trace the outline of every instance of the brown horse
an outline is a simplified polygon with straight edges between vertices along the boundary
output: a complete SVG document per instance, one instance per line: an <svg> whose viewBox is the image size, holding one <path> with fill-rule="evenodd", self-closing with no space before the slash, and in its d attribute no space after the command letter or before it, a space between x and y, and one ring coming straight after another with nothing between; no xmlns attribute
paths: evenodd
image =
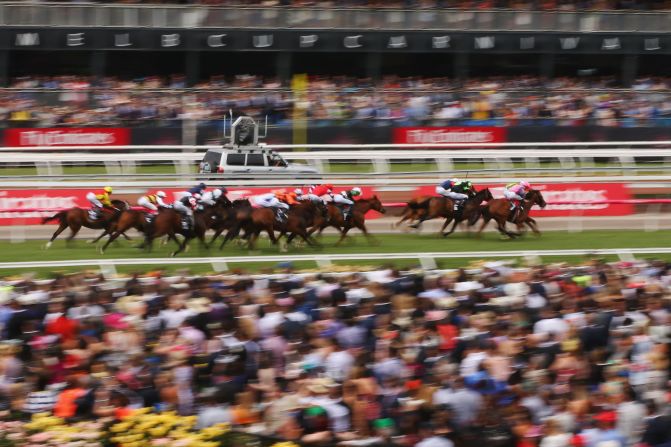
<svg viewBox="0 0 671 447"><path fill-rule="evenodd" d="M301 236L301 238L307 242L308 238L312 241L313 245L319 245L319 243L311 238L307 231L308 228L323 224L327 219L328 212L326 207L322 202L303 201L298 204L293 206L289 211L290 215L296 215L302 222L305 226L301 232L291 232L287 238L287 243L290 243L297 236ZM281 237L288 233L287 229L282 229L280 236Z"/></svg>
<svg viewBox="0 0 671 447"><path fill-rule="evenodd" d="M532 189L528 192L520 205L516 215L511 216L510 201L507 199L502 198L490 200L486 205L481 207L480 211L484 220L477 233L478 237L492 218L496 221L499 232L503 235L513 238L521 235L521 231L524 224L527 224L535 234L540 235L535 220L530 217L529 213L533 205L537 205L544 209L546 203L540 191ZM517 226L518 233L510 232L506 228L506 222L510 221Z"/></svg>
<svg viewBox="0 0 671 447"><path fill-rule="evenodd" d="M346 237L348 232L353 228L359 229L369 241L369 243L374 242L374 238L369 234L365 222L365 215L368 211L372 210L385 214L386 210L376 195L369 199L363 199L356 201L352 207L349 218L345 220L341 209L333 203L329 203L327 207L327 219L319 225L313 226L308 233L310 235L316 231L320 236L324 229L330 226L334 227L340 231L340 237L336 244L339 245Z"/></svg>
<svg viewBox="0 0 671 447"><path fill-rule="evenodd" d="M486 188L479 191L472 197L466 200L461 210L453 212L451 217L447 217L440 231L445 238L455 231L457 224L466 220L470 223L479 217L480 209L482 202L494 199L489 189ZM442 233L450 222L450 220L454 222L449 232L445 233Z"/></svg>
<svg viewBox="0 0 671 447"><path fill-rule="evenodd" d="M396 228L406 221L410 223L415 220L421 219L428 211L428 202L434 196L421 196L409 200L401 213L401 218L397 223L392 224L392 228Z"/></svg>
<svg viewBox="0 0 671 447"><path fill-rule="evenodd" d="M252 206L248 199L239 199L232 202L224 203L219 202L215 207L216 212L211 227L215 232L209 243L210 246L225 231L234 231L237 227L237 231L239 232L237 216L239 211L244 210L251 210Z"/></svg>
<svg viewBox="0 0 671 447"><path fill-rule="evenodd" d="M151 251L154 239L168 236L168 240L174 240L178 245L178 249L170 254L173 257L185 250L190 240L197 236L202 247L207 247L204 237L208 227L207 220L212 215L211 211L206 212L194 213L194 219L195 223L194 228L185 229L182 224L183 215L174 209L166 209L160 212L150 224L145 226L145 239L141 247L148 251ZM183 235L183 239L181 242L176 237L177 234Z"/></svg>
<svg viewBox="0 0 671 447"><path fill-rule="evenodd" d="M99 253L103 254L109 245L121 235L131 229L135 229L143 234L148 224L146 219L147 213L139 210L129 209L123 211L116 222L109 238L101 248ZM99 240L105 233L98 238ZM162 207L159 212L164 209Z"/></svg>
<svg viewBox="0 0 671 447"><path fill-rule="evenodd" d="M438 234L442 234L448 223L453 219L455 212L454 206L455 202L454 200L443 196L433 196L428 201L418 202L416 206L418 210L423 209L425 212L418 212L418 221L409 227L419 229L423 222L436 218L445 218L446 221ZM471 189L467 192L468 198L474 197L477 192L475 189Z"/></svg>
<svg viewBox="0 0 671 447"><path fill-rule="evenodd" d="M261 232L266 232L273 245L277 243L279 238L275 236L275 230L280 231L279 237L288 234L300 236L308 245L314 246L318 245L309 235L307 231L308 223L303 209L311 205L305 204L300 204L289 210L286 217L282 222L278 221L274 210L270 208L251 208L238 211L237 215L238 225L229 231L223 241L220 247L221 249L231 239L238 236L242 229L249 235L248 244L250 250L255 249L256 242Z"/></svg>
<svg viewBox="0 0 671 447"><path fill-rule="evenodd" d="M99 218L95 220L91 220L89 216L89 210L77 207L66 210L60 211L49 217L43 218L41 223L44 224L53 220L58 220L59 226L45 246L45 248L50 248L53 242L65 229L70 228L71 233L66 240L68 243L72 241L82 227L93 229L104 229L105 231L101 236L108 234L110 230L119 217L121 212L130 208L127 202L119 200L112 200L113 209L104 209Z"/></svg>

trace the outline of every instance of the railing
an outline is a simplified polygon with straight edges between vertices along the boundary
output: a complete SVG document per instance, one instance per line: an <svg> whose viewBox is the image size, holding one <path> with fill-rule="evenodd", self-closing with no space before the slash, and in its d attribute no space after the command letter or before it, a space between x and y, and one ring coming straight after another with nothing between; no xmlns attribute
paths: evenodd
<svg viewBox="0 0 671 447"><path fill-rule="evenodd" d="M5 269L55 268L72 267L97 266L108 273L117 266L128 265L139 265L143 266L158 265L181 265L210 264L214 271L228 271L228 264L269 262L268 263L307 261L313 262L322 267L330 266L334 261L367 260L403 260L407 259L418 260L424 269L436 269L436 259L452 259L475 258L487 259L504 258L514 258L532 255L537 256L573 256L596 255L613 255L618 256L622 259L629 259L636 254L666 254L671 253L671 247L660 248L628 248L594 249L546 250L535 250L443 252L407 253L326 254L244 256L232 257L154 258L91 259L73 260L16 262L0 262L0 270Z"/></svg>
<svg viewBox="0 0 671 447"><path fill-rule="evenodd" d="M333 8L225 7L149 5L43 4L9 2L0 5L0 25L23 26L106 27L183 28L330 29L360 29L475 31L547 31L570 32L667 32L671 25L671 16L668 12L540 11L499 10L421 9L412 10L359 8L337 9Z"/></svg>
<svg viewBox="0 0 671 447"><path fill-rule="evenodd" d="M388 175L383 178L371 178L378 184L393 182L408 184L447 172L454 173L460 162L483 163L483 167L467 169L474 177L526 171L530 175L554 172L542 167L541 162L556 162L564 175L570 169L574 181L594 181L595 177L586 175L582 177L575 174L593 174L599 169L594 159L606 159L616 163L614 167L623 174L637 174L637 170L654 171L644 177L649 180L669 180L668 165L660 161L671 157L671 141L648 142L548 143L475 143L350 145L340 144L322 144L308 145L310 152L287 152L282 154L288 161L309 163L324 173L330 163L371 163L376 174L389 174L393 162L424 161L435 163L437 170L424 173L413 172L406 178ZM61 180L65 178L63 166L103 164L115 184L127 186L151 186L151 177L178 178L169 182L175 186L187 184L197 177L194 173L194 165L202 159L205 150L222 146L75 146L47 147L0 148L0 167L13 167L34 165L39 176L51 176L52 180L40 179L41 185L62 185ZM301 178L330 177L324 174L314 174L267 177L247 183L254 173L241 174L240 184L259 184L265 182L291 184ZM136 174L137 165L172 164L175 168L175 175L157 174L153 176ZM9 175L0 180L0 186L9 187L29 184L36 180L26 179L16 180L17 176ZM80 175L72 175L70 185L90 186L95 182ZM269 149L305 149L300 145L263 145ZM596 177L602 181L624 181L625 175L609 177L604 175ZM353 175L344 173L332 176L338 181L352 181ZM220 177L216 173L199 176L199 178ZM655 164L636 164L643 160L652 160ZM515 159L522 160L523 166L514 166ZM602 169L602 175L616 169ZM88 150L96 152L72 152ZM109 153L99 153L102 149Z"/></svg>

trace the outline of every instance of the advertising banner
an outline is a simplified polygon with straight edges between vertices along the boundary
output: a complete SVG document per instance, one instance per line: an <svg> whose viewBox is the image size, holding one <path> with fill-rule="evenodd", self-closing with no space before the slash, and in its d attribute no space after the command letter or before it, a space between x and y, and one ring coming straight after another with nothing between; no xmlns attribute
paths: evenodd
<svg viewBox="0 0 671 447"><path fill-rule="evenodd" d="M20 223L25 225L40 224L43 217L48 217L55 214L54 210L66 208L71 208L76 206L88 208L89 204L85 197L88 190L80 189L54 189L52 190L37 191L31 190L0 190L0 210L15 210L26 209L26 213L18 212L0 212L0 225L11 225ZM36 210L46 210L44 211L34 211Z"/></svg>
<svg viewBox="0 0 671 447"><path fill-rule="evenodd" d="M14 147L25 147L48 146L54 147L65 146L111 146L126 145L130 144L130 133L129 129L123 128L10 128L5 130L4 142L5 146Z"/></svg>
<svg viewBox="0 0 671 447"><path fill-rule="evenodd" d="M400 127L393 130L393 144L435 144L458 143L474 144L483 143L501 143L506 141L506 128L502 127Z"/></svg>

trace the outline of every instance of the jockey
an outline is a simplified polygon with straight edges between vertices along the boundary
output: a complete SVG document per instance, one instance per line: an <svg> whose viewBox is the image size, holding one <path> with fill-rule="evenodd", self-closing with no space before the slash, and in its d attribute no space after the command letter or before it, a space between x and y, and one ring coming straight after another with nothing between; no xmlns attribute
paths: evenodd
<svg viewBox="0 0 671 447"><path fill-rule="evenodd" d="M154 194L149 194L142 197L138 200L138 205L139 205L153 212L157 212L159 208L168 208L172 207L168 204L163 201L167 196L166 192L159 191Z"/></svg>
<svg viewBox="0 0 671 447"><path fill-rule="evenodd" d="M514 210L519 203L523 200L526 195L531 189L531 185L527 181L523 180L519 182L511 183L505 186L503 193L505 198L511 202L511 210Z"/></svg>
<svg viewBox="0 0 671 447"><path fill-rule="evenodd" d="M289 209L289 205L278 200L275 194L271 192L254 197L254 203L258 206L265 208L271 208L275 211L277 220L282 221L285 216L286 216L285 211Z"/></svg>
<svg viewBox="0 0 671 447"><path fill-rule="evenodd" d="M94 210L95 218L99 217L103 209L115 209L110 199L110 194L112 193L112 189L109 185L103 188L101 193L97 194L93 192L87 193L86 198L92 205Z"/></svg>
<svg viewBox="0 0 671 447"><path fill-rule="evenodd" d="M438 194L451 199L455 201L455 210L469 197L464 192L468 191L471 187L471 182L467 181L462 181L456 178L446 180L436 187L435 191Z"/></svg>
<svg viewBox="0 0 671 447"><path fill-rule="evenodd" d="M301 201L306 200L307 198L307 196L306 196L301 188L297 188L292 192L295 194L296 198L296 200Z"/></svg>
<svg viewBox="0 0 671 447"><path fill-rule="evenodd" d="M327 201L331 201L332 196L333 185L329 184L324 184L320 185L310 185L307 189L307 193L306 197L310 200L323 203Z"/></svg>
<svg viewBox="0 0 671 447"><path fill-rule="evenodd" d="M202 194L202 198L200 199L199 203L203 205L212 206L216 204L219 199L223 196L225 197L227 190L224 186L220 188L216 188L206 192Z"/></svg>
<svg viewBox="0 0 671 447"><path fill-rule="evenodd" d="M195 225L195 221L193 211L197 206L200 194L196 194L192 196L186 195L177 200L173 204L173 208L180 213L188 218L188 221L191 229Z"/></svg>
<svg viewBox="0 0 671 447"><path fill-rule="evenodd" d="M193 195L194 194L198 194L202 195L204 190L208 187L204 184L206 183L201 182L200 184L189 189L188 192L189 193Z"/></svg>
<svg viewBox="0 0 671 447"><path fill-rule="evenodd" d="M333 195L332 197L335 204L340 207L343 213L343 219L348 220L350 214L351 208L354 204L357 197L361 196L361 190L359 187L355 187L348 191L343 191L339 194Z"/></svg>
<svg viewBox="0 0 671 447"><path fill-rule="evenodd" d="M279 192L275 194L276 198L280 201L285 203L290 206L293 205L298 204L298 195L295 191L291 191L293 192L281 193Z"/></svg>

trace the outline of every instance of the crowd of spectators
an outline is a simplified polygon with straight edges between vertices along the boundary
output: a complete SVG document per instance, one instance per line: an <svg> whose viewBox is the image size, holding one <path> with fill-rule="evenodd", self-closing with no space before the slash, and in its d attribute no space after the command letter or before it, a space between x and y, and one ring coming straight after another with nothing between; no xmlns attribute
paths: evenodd
<svg viewBox="0 0 671 447"><path fill-rule="evenodd" d="M639 78L629 89L620 89L614 78L559 78L546 80L530 76L474 78L458 82L450 78L386 77L378 81L345 77L312 77L306 95L296 95L288 85L274 79L243 75L230 79L215 77L188 90L183 76L152 77L130 80L107 78L94 81L84 77L70 76L16 78L8 88L0 90L0 118L14 123L29 122L38 126L134 125L144 123L155 125L178 125L184 119L203 121L220 120L231 112L262 118L267 116L271 124L290 126L293 108L302 108L314 125L347 122L352 120L385 122L406 125L430 123L441 125L457 124L464 125L577 125L626 126L671 125L671 97L669 93L670 78Z"/></svg>
<svg viewBox="0 0 671 447"><path fill-rule="evenodd" d="M476 9L552 10L563 10L567 11L582 10L650 10L671 9L671 3L666 0L118 0L114 1L106 0L69 0L73 3L115 3L138 4L173 4L227 6L265 6L323 7L403 8L445 8Z"/></svg>
<svg viewBox="0 0 671 447"><path fill-rule="evenodd" d="M581 266L554 265L514 268L503 262L481 263L476 269L443 271L381 269L353 274L297 274L287 264L280 274L192 276L135 275L131 278L105 278L96 274L79 273L41 281L28 277L0 284L0 419L24 419L35 413L51 412L70 422L95 418L122 418L141 406L196 416L198 429L229 422L234 429L298 441L311 445L388 446L599 447L664 446L671 442L670 381L671 265L660 261L608 263L593 261Z"/></svg>

